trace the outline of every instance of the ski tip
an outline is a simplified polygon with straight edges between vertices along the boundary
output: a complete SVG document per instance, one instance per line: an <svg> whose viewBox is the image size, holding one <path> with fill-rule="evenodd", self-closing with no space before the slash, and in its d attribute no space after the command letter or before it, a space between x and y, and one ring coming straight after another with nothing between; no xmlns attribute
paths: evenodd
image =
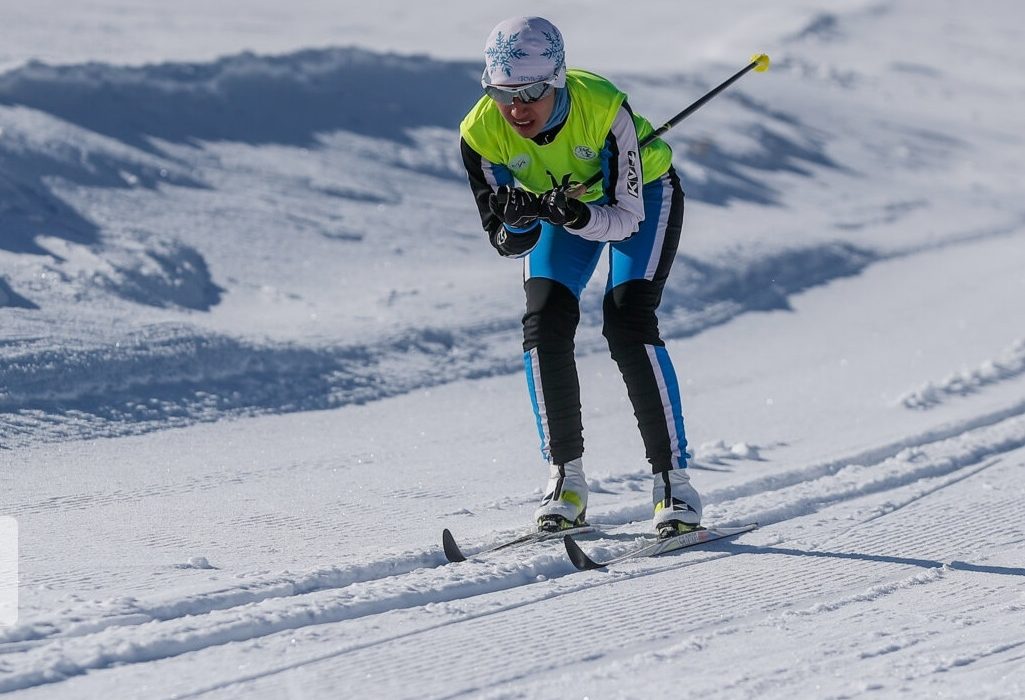
<svg viewBox="0 0 1025 700"><path fill-rule="evenodd" d="M711 533L717 535L716 539L726 537L730 537L746 533L757 529L760 525L756 522L751 522L737 526L726 526L712 527L707 530Z"/></svg>
<svg viewBox="0 0 1025 700"><path fill-rule="evenodd" d="M465 561L466 557L462 553L457 544L451 532L446 527L442 534L442 542L445 555L449 562L455 563Z"/></svg>
<svg viewBox="0 0 1025 700"><path fill-rule="evenodd" d="M565 535L563 539L567 553L572 563L579 570L590 570L602 568L602 565L591 559L578 545L571 535Z"/></svg>

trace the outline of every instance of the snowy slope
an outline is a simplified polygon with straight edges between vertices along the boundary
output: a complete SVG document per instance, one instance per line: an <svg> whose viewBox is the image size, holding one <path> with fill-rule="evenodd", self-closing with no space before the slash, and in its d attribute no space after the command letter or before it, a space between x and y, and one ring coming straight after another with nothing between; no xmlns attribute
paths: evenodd
<svg viewBox="0 0 1025 700"><path fill-rule="evenodd" d="M324 408L374 399L463 377L510 372L518 361L505 350L518 334L517 315L494 313L519 303L518 279L481 241L454 147L454 125L479 92L476 61L451 62L346 49L309 49L278 56L236 54L205 63L22 65L0 76L3 237L0 241L6 342L0 350L0 410L10 417L0 435L2 445L130 433L235 415ZM789 9L782 34L756 32L742 43L772 50L778 66L767 76L754 75L671 135L691 200L687 238L662 308L666 336L685 337L752 309L784 308L791 293L860 271L871 262L972 237L1004 234L1020 225L1023 214L1010 194L1017 164L1008 151L1017 115L950 105L951 90L967 91L964 103L978 103L988 87L993 105L1020 87L978 82L988 65L972 66L951 39L949 77L932 67L917 45L901 45L882 64L854 38L902 25L914 11L872 5L841 16ZM694 64L688 72L616 72L636 107L658 121L735 69L737 61ZM599 324L600 301L595 291L584 299L586 325ZM900 109L894 110L894 95L914 94Z"/></svg>
<svg viewBox="0 0 1025 700"><path fill-rule="evenodd" d="M455 124L479 93L479 45L497 17L491 8L450 0L421 8L383 1L372 11L312 0L282 10L276 4L85 2L3 6L0 88L0 515L16 517L20 532L20 620L0 631L0 689L22 697L637 697L686 692L716 697L1019 697L1025 690L1025 527L1021 515L1025 450L1025 211L1020 192L1024 78L1008 65L1025 15L1015 2L877 2L734 4L715 9L664 2L610 27L593 2L543 9L566 33L570 61L612 75L651 121L666 119L761 50L775 59L770 73L749 76L668 135L689 196L685 237L663 305L662 327L685 385L688 430L708 523L760 522L760 529L735 540L598 572L576 573L557 542L446 566L438 533L449 526L470 552L526 526L544 478L519 370L520 280L516 263L499 259L483 239L457 158ZM621 382L600 338L600 288L587 289L579 339L592 519L605 533L581 540L593 555L615 555L648 530L650 480ZM624 37L638 37L631 51L609 52Z"/></svg>

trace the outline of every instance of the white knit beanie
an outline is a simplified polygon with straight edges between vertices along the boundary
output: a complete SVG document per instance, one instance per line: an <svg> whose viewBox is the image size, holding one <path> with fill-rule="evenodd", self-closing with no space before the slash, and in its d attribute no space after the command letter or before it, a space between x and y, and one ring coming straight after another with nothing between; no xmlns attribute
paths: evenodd
<svg viewBox="0 0 1025 700"><path fill-rule="evenodd" d="M485 46L485 59L486 65L481 84L504 86L520 85L549 80L554 87L563 87L565 83L565 58L563 38L559 30L549 21L540 17L514 17L501 21L490 33Z"/></svg>

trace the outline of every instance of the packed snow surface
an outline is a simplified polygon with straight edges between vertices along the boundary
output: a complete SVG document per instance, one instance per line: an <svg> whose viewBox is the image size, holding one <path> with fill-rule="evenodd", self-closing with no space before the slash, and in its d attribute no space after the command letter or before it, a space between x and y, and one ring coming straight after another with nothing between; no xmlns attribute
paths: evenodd
<svg viewBox="0 0 1025 700"><path fill-rule="evenodd" d="M580 698L1023 697L1025 685L1025 273L1025 76L1013 65L1025 16L1021 3L888 0L686 3L657 0L632 13L616 2L525 3L503 9L472 2L171 2L0 2L0 538L0 692L26 698L187 697ZM761 526L737 538L591 572L576 572L559 540L477 556L487 546L526 530L546 478L520 369L521 270L487 245L458 157L457 122L480 95L481 46L491 27L512 11L549 16L565 33L568 63L606 74L627 92L634 109L660 124L763 51L773 57L770 72L750 74L666 135L688 195L684 237L661 307L661 326L683 385L693 481L704 497L706 524ZM600 335L602 279L584 291L578 345L593 533L578 540L594 558L613 558L650 533L650 476L623 384ZM470 560L448 565L439 545L442 528L452 529Z"/></svg>

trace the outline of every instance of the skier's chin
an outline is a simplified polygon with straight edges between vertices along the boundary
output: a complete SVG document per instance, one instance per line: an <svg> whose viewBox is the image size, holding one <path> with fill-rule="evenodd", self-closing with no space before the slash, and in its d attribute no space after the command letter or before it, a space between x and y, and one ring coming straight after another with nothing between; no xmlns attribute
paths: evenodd
<svg viewBox="0 0 1025 700"><path fill-rule="evenodd" d="M530 120L525 123L519 123L513 120L509 120L510 124L517 133L519 135L524 138L532 138L538 134L540 130L538 122L536 119Z"/></svg>

